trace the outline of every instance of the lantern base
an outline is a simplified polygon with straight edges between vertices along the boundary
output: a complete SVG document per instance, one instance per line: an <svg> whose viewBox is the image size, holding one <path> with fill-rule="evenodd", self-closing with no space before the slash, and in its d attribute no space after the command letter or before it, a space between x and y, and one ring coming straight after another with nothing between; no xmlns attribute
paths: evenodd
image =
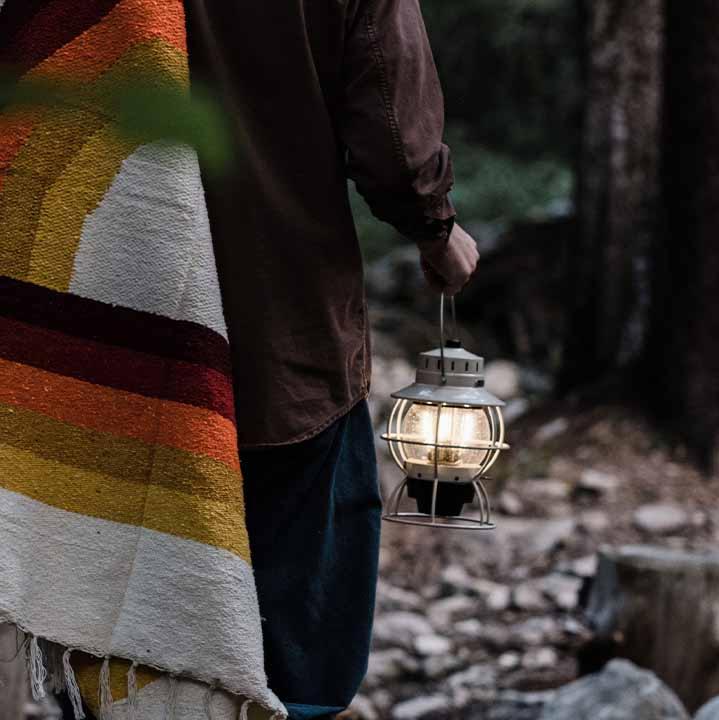
<svg viewBox="0 0 719 720"><path fill-rule="evenodd" d="M475 495L475 487L470 483L458 483L438 482L434 514L432 510L432 505L435 482L431 481L409 478L407 482L407 495L416 501L419 513L430 515L449 517L461 515L464 505L473 502Z"/></svg>
<svg viewBox="0 0 719 720"><path fill-rule="evenodd" d="M397 513L390 513L383 515L382 519L385 521L418 526L455 530L494 530L497 526L492 522L477 518L465 517L433 517L420 513L401 512Z"/></svg>
<svg viewBox="0 0 719 720"><path fill-rule="evenodd" d="M497 526L491 521L491 511L489 497L482 482L483 478L476 477L470 484L458 483L443 483L438 480L426 481L405 477L403 481L395 488L387 502L383 520L406 524L448 529L491 530ZM480 511L479 517L468 517L459 515L464 505L474 499L475 493L478 499ZM400 512L400 504L405 491L418 502L418 512ZM432 514L432 494L436 490L437 497L442 496L442 505L435 498L435 512ZM442 490L443 486L449 488L449 493L445 496ZM429 487L429 501L427 501L426 491L423 486Z"/></svg>

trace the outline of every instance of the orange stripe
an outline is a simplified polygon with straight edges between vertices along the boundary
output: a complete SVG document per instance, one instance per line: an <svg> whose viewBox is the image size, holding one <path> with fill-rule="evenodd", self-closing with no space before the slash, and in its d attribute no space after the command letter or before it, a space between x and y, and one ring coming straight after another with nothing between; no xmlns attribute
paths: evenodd
<svg viewBox="0 0 719 720"><path fill-rule="evenodd" d="M235 430L229 420L209 410L172 401L155 399L75 379L22 364L0 359L0 402L25 408L73 425L117 436L136 439L149 444L158 444L213 458L235 470L240 469Z"/></svg>
<svg viewBox="0 0 719 720"><path fill-rule="evenodd" d="M183 4L178 0L165 0L149 3L145 0L122 0L100 22L60 49L28 73L27 77L39 75L64 76L74 82L81 83L91 81L113 64L134 45L157 38L162 39L187 54Z"/></svg>
<svg viewBox="0 0 719 720"><path fill-rule="evenodd" d="M0 114L0 192L2 191L3 181L16 156L29 137L39 116L38 111L32 112L25 110L13 110L11 114Z"/></svg>

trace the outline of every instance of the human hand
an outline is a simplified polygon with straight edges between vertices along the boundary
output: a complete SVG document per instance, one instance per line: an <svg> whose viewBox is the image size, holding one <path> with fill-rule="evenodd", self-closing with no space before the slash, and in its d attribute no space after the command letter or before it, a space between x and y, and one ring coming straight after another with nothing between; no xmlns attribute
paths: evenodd
<svg viewBox="0 0 719 720"><path fill-rule="evenodd" d="M420 263L426 280L432 289L448 296L452 296L460 292L469 281L477 270L479 257L475 240L455 222L447 243L441 247L421 248Z"/></svg>

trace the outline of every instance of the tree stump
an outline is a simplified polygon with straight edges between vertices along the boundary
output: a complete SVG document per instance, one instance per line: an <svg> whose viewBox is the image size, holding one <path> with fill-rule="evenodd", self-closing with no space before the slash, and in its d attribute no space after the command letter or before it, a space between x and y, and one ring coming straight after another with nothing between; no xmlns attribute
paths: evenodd
<svg viewBox="0 0 719 720"><path fill-rule="evenodd" d="M600 547L598 570L589 594L586 610L587 618L596 634L595 647L611 647L611 654L629 659L639 666L652 670L677 694L692 713L706 701L719 693L719 552L692 553L651 546L630 545L618 547Z"/></svg>

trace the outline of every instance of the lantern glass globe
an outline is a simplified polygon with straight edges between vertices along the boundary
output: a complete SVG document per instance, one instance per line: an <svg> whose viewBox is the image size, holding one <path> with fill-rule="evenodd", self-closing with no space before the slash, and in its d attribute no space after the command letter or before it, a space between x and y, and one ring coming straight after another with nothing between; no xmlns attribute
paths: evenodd
<svg viewBox="0 0 719 720"><path fill-rule="evenodd" d="M403 440L403 449L409 461L434 465L436 452L438 464L465 468L480 467L484 462L489 452L487 448L492 435L489 417L480 409L442 406L414 403L404 417L401 432Z"/></svg>

